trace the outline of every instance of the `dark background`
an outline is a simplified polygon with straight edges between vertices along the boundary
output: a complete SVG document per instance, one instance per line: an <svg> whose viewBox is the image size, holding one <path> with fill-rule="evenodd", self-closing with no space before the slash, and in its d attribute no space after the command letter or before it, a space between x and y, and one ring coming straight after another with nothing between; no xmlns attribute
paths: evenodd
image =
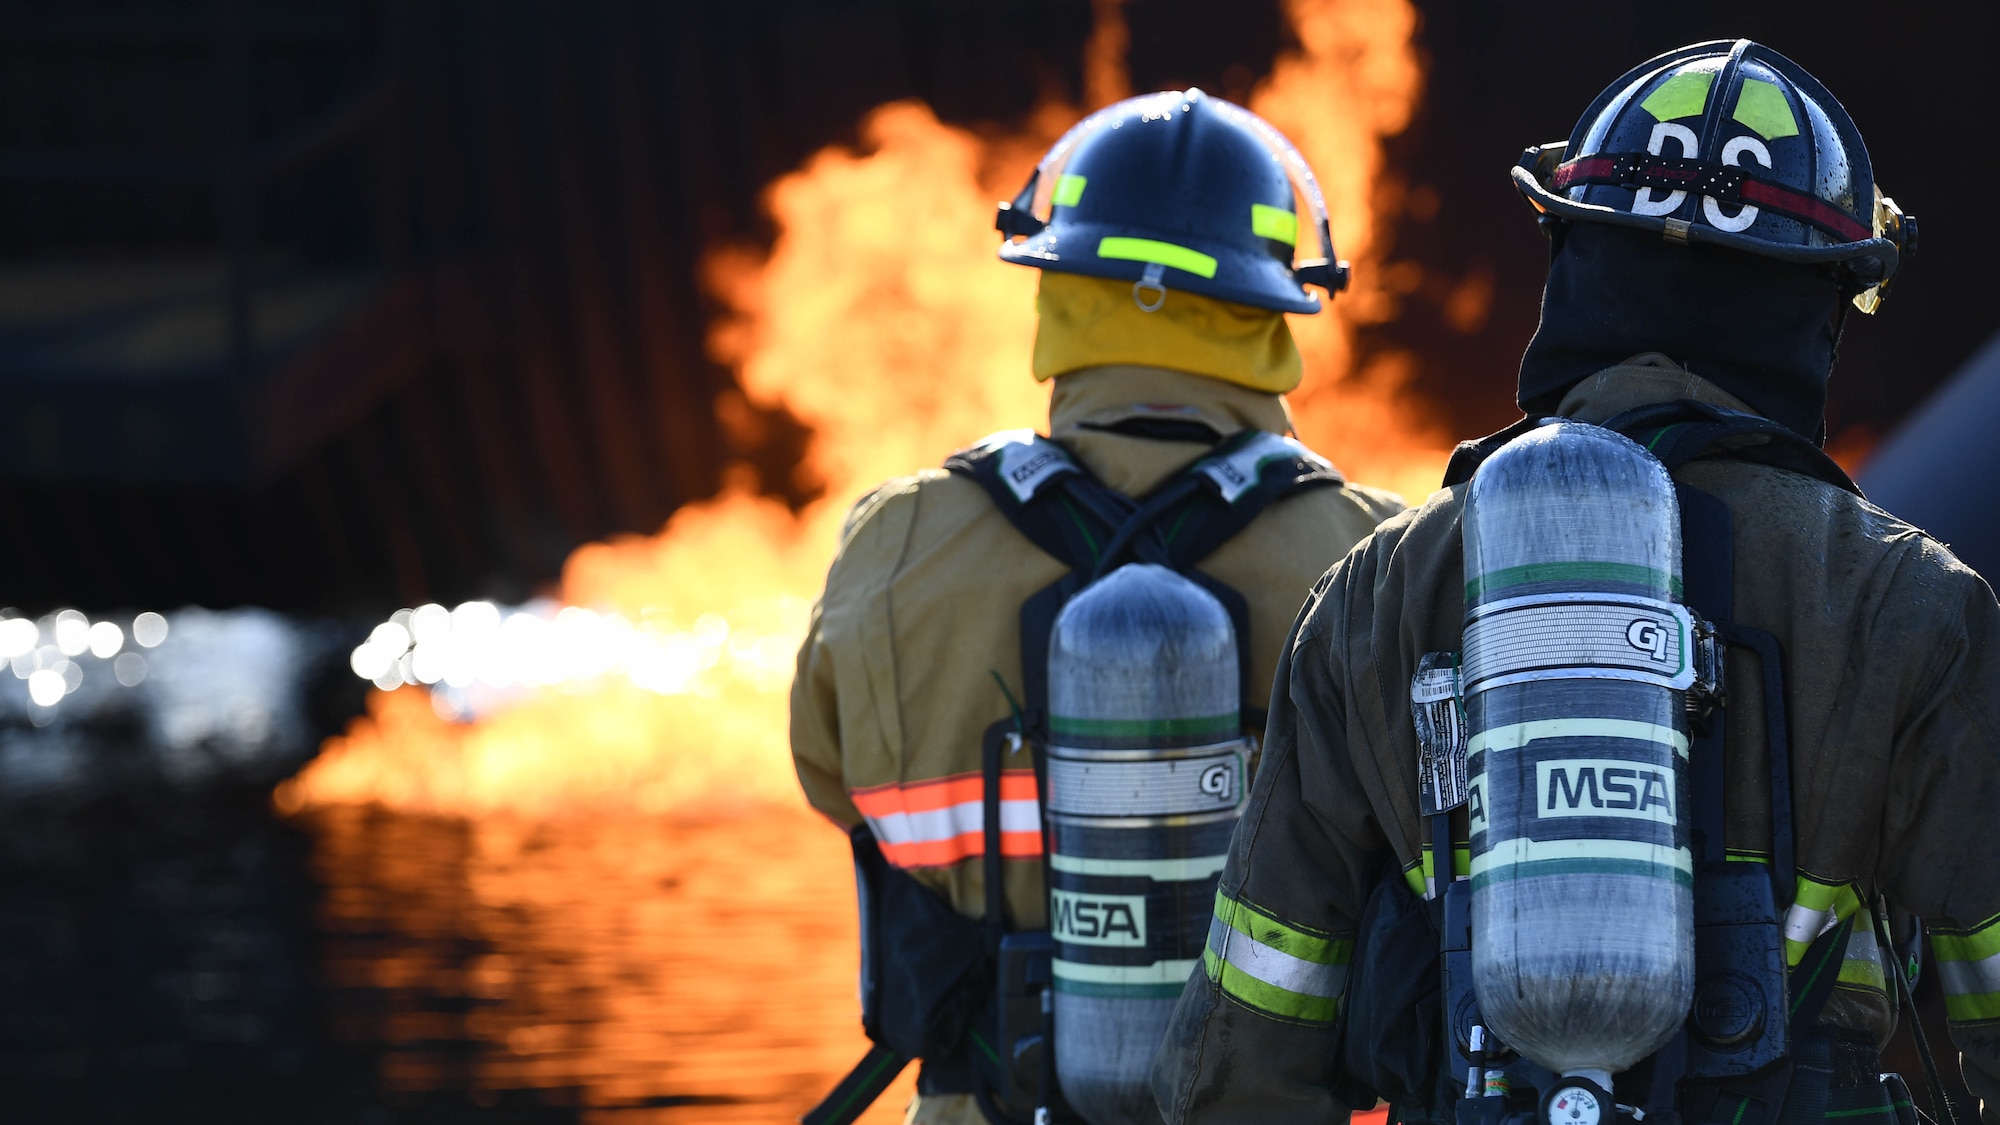
<svg viewBox="0 0 2000 1125"><path fill-rule="evenodd" d="M711 411L732 378L704 357L699 256L713 245L769 240L758 190L822 145L851 140L859 116L879 102L915 95L953 123L1008 123L1049 93L1076 99L1091 11L1085 0L742 0L733 3L245 0L0 4L0 526L10 529L0 599L26 608L257 604L373 615L400 604L526 594L585 539L656 528L677 504L712 493L730 456L781 468L804 435L777 417L759 449L730 449ZM1942 6L1690 1L1664 9L1562 9L1426 0L1420 39L1429 77L1415 125L1390 145L1391 169L1417 202L1398 218L1390 257L1422 267L1396 321L1369 332L1364 346L1414 352L1421 387L1462 435L1509 422L1512 368L1535 321L1545 246L1504 172L1524 145L1562 137L1600 87L1649 54L1699 38L1750 34L1787 51L1848 102L1888 189L1923 221L1924 249L1884 316L1853 326L1836 377L1831 432L1885 432L1997 326L1984 270L2000 239L1979 209L1991 186L1991 148L1980 143L1982 41ZM1286 40L1276 4L1138 0L1128 5L1135 89L1197 84L1241 98ZM1495 279L1490 315L1470 333L1452 327L1442 309L1455 280L1485 270Z"/></svg>

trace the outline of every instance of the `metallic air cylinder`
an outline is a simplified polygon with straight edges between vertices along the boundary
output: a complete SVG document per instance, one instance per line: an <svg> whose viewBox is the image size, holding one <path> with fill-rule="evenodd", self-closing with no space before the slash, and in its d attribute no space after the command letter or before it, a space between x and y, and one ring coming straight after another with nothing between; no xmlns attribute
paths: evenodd
<svg viewBox="0 0 2000 1125"><path fill-rule="evenodd" d="M1247 745L1240 732L1238 643L1227 611L1212 594L1163 566L1136 563L1121 567L1081 592L1058 614L1049 656L1048 810L1051 834L1050 922L1054 940L1055 1044L1058 1077L1066 1100L1093 1125L1157 1125L1148 1076L1176 999L1199 961L1213 909L1217 881L1242 804Z"/></svg>
<svg viewBox="0 0 2000 1125"><path fill-rule="evenodd" d="M1591 1077L1609 1091L1610 1077L1663 1046L1688 1013L1693 983L1692 857L1688 845L1685 689L1693 682L1693 619L1680 604L1680 523L1671 478L1643 448L1612 430L1559 421L1521 436L1491 456L1472 478L1464 513L1465 598L1464 681L1469 729L1473 981L1484 1020L1505 1045L1558 1073Z"/></svg>

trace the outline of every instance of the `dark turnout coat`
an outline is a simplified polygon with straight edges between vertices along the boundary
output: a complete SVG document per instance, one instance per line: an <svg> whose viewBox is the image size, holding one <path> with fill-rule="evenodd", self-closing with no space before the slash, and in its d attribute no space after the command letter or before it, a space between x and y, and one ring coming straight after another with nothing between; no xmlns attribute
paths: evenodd
<svg viewBox="0 0 2000 1125"><path fill-rule="evenodd" d="M1832 485L1777 468L1724 458L1690 461L1676 478L1727 502L1735 520L1735 620L1774 634L1784 649L1791 734L1798 894L1784 922L1788 949L1798 949L1838 919L1862 912L1877 893L1927 921L1969 1088L1990 1105L2000 1094L2000 858L1989 834L2000 815L2000 607L1987 583L1920 530ZM1276 676L1263 762L1222 878L1207 957L1182 996L1155 1071L1155 1090L1167 1122L1322 1122L1344 1118L1335 1053L1355 923L1386 859L1421 879L1424 846L1409 685L1423 653L1460 650L1463 611L1461 522L1466 486L1457 485L1383 524L1321 579L1295 625ZM1733 856L1770 850L1768 767L1756 662L1730 651L1727 845ZM1647 403L1688 399L1747 409L1722 391L1656 357L1641 357L1587 379L1562 403L1561 414L1592 422ZM1873 939L1857 924L1837 993L1822 1019L1884 1037L1895 1021Z"/></svg>

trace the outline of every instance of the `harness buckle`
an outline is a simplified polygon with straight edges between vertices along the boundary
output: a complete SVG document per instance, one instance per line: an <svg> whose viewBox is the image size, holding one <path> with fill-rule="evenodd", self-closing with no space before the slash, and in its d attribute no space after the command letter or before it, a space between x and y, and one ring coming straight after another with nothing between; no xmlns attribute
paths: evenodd
<svg viewBox="0 0 2000 1125"><path fill-rule="evenodd" d="M1686 692L1687 708L1691 724L1703 725L1715 709L1726 705L1727 694L1724 670L1725 647L1714 624L1699 615L1693 615L1694 630L1692 647L1695 681Z"/></svg>

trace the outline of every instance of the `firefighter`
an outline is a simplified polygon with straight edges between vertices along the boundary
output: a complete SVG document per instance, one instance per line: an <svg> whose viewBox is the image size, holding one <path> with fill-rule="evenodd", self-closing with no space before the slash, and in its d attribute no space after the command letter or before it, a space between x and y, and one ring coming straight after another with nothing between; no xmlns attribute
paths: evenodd
<svg viewBox="0 0 2000 1125"><path fill-rule="evenodd" d="M1827 381L1849 315L1874 312L1915 243L1915 225L1878 188L1860 135L1843 107L1803 69L1766 47L1744 40L1700 43L1656 57L1617 80L1585 111L1568 142L1531 148L1511 175L1554 242L1540 323L1518 373L1522 423L1456 451L1443 491L1386 523L1321 578L1291 632L1277 673L1262 764L1221 880L1205 968L1188 982L1153 1074L1167 1122L1328 1122L1386 1099L1401 1121L1635 1120L1634 1109L1689 1121L1913 1120L1898 1078L1877 1075L1917 946L1886 915L1907 910L1926 926L1969 1089L1990 1107L2000 1092L2000 873L1984 835L2000 802L2000 608L1987 584L1934 539L1867 502L1820 449ZM1602 603L1714 624L1710 641L1682 629L1688 652L1711 651L1723 671L1705 690L1679 680L1690 715L1629 724L1546 700L1505 730L1482 725L1509 687L1559 684L1585 702L1638 674L1569 664L1625 660L1556 633L1519 637L1535 670L1488 646L1490 609L1547 608L1559 569L1468 573L1491 545L1480 488L1498 498L1524 480L1558 502L1497 531L1529 557L1639 548L1678 555L1676 577L1616 568L1569 572L1614 590ZM1538 931L1559 947L1573 924L1630 939L1562 984L1580 1023L1607 996L1631 950L1655 941L1653 916L1598 918L1612 905L1596 872L1646 870L1693 881L1658 924L1693 928L1692 950L1663 948L1658 986L1675 1005L1638 1062L1574 1073L1525 1046L1562 1012L1499 1025L1522 997L1491 995L1491 943ZM1623 544L1551 535L1571 497L1627 479L1520 475L1530 459L1590 437L1661 474L1669 522ZM1653 809L1617 802L1551 757L1569 741L1624 769L1664 745L1664 774ZM1538 856L1550 859L1539 902L1516 897L1511 918L1479 910ZM1493 784L1538 801L1503 831ZM1635 650L1670 642L1636 617L1624 637ZM1621 834L1636 842L1618 852L1586 838ZM1520 598L1502 606L1491 595L1503 579Z"/></svg>
<svg viewBox="0 0 2000 1125"><path fill-rule="evenodd" d="M1042 269L1032 376L1053 383L1047 436L1011 430L954 455L949 467L888 481L854 506L799 656L791 700L791 740L799 778L811 804L853 835L863 875L864 1021L879 1047L813 1120L848 1120L916 1055L924 1062L910 1119L932 1125L972 1121L1033 1113L1038 1061L1017 1065L1024 1093L975 1072L998 1034L992 996L997 930L1033 932L1046 927L1043 846L1033 755L1014 740L997 775L997 826L988 826L982 749L1000 728L1034 739L1044 716L1049 616L1092 570L1116 562L1093 552L1165 563L1237 598L1247 719L1259 724L1281 638L1313 579L1401 503L1393 494L1353 484L1293 438L1284 394L1299 385L1303 367L1284 314L1312 314L1345 280L1345 264L1333 261L1322 199L1302 158L1269 124L1233 104L1191 90L1136 97L1094 114L1057 142L1018 199L1000 208L1001 259ZM1180 480L1179 501L1153 512L1140 503ZM988 911L988 871L1005 883L999 920ZM1245 472L1249 490L1219 485L1223 470Z"/></svg>

